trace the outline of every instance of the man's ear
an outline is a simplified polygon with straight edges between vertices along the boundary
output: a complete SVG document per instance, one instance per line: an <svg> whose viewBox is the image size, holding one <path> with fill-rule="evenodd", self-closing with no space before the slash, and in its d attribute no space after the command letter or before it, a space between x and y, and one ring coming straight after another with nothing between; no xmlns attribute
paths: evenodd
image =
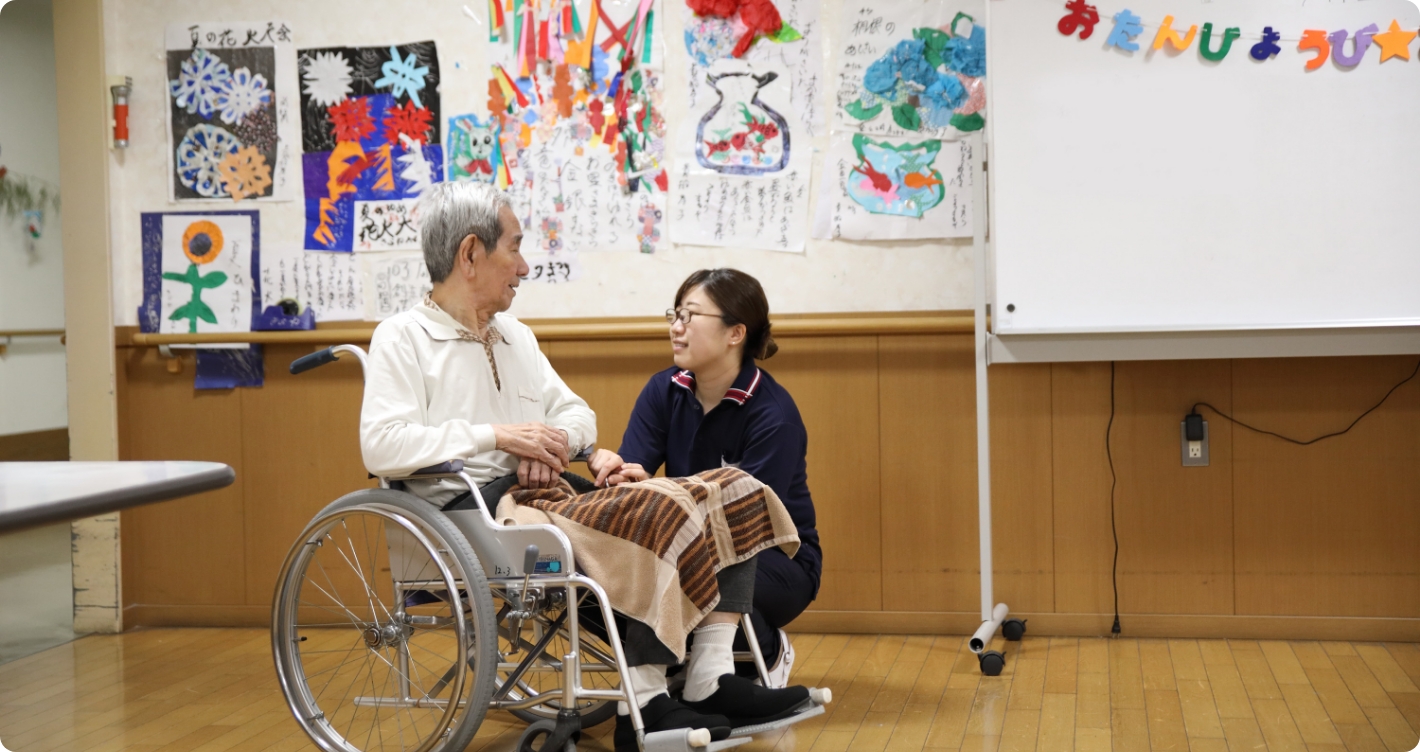
<svg viewBox="0 0 1420 752"><path fill-rule="evenodd" d="M477 254L481 252L482 244L475 235L469 233L460 244L458 251L458 258L467 265L467 275L472 276L475 270Z"/></svg>

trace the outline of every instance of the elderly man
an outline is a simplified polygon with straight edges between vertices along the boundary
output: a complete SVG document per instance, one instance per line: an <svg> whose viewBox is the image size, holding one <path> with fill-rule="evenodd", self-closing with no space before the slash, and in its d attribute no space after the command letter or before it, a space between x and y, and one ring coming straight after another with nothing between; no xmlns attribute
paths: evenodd
<svg viewBox="0 0 1420 752"><path fill-rule="evenodd" d="M431 187L422 204L421 237L433 289L422 303L381 323L371 339L361 420L362 455L371 474L396 476L461 457L490 506L512 488L550 488L564 479L581 494L596 490L586 479L565 472L569 459L596 440L595 416L586 403L567 387L541 352L530 329L505 313L513 302L521 277L530 271L519 250L524 234L506 196L485 184L451 181ZM732 725L784 715L808 696L801 686L776 691L754 686L734 675L731 645L739 615L751 609L754 578L754 559L718 571L719 604L699 623L688 667L684 705L667 695L666 666L677 658L645 625L632 621L627 630L627 658L635 675L636 698L648 731L707 727L717 739L728 735ZM410 491L447 510L473 505L469 492L448 479L409 482ZM638 748L625 708L618 716L615 743L617 750Z"/></svg>

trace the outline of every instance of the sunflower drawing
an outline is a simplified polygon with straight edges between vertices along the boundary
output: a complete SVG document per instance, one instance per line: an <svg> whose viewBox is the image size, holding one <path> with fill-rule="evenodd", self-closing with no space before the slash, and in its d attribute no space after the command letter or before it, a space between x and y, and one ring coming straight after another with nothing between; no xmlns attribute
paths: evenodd
<svg viewBox="0 0 1420 752"><path fill-rule="evenodd" d="M224 240L220 227L210 221L200 220L189 225L183 234L182 249L187 258L192 262L185 273L164 272L161 278L187 284L192 287L192 297L189 302L179 307L169 316L169 320L189 319L189 333L196 333L198 319L214 325L218 322L212 309L201 300L201 290L219 287L227 281L227 274L218 270L202 276L198 267L215 261L223 248Z"/></svg>

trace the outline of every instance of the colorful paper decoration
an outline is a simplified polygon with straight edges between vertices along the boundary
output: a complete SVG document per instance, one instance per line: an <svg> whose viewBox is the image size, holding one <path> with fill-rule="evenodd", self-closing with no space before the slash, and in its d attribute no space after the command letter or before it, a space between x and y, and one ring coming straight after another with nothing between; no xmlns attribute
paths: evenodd
<svg viewBox="0 0 1420 752"><path fill-rule="evenodd" d="M1223 33L1223 39L1218 50L1214 51L1210 49L1213 24L1209 22L1202 25L1202 34L1200 42L1200 53L1205 59L1215 62L1222 61L1229 53L1232 43L1241 36L1241 28L1233 27L1226 28Z"/></svg>
<svg viewBox="0 0 1420 752"><path fill-rule="evenodd" d="M1261 41L1251 47L1250 55L1254 60L1263 61L1275 56L1281 51L1281 47L1275 43L1281 40L1281 35L1270 26L1266 26L1263 32Z"/></svg>
<svg viewBox="0 0 1420 752"><path fill-rule="evenodd" d="M1114 46L1129 52L1133 52L1139 50L1139 44L1131 40L1143 32L1142 19L1126 8L1113 16L1114 26L1106 41L1106 47Z"/></svg>
<svg viewBox="0 0 1420 752"><path fill-rule="evenodd" d="M1331 45L1324 30L1309 29L1304 31L1298 45L1298 51L1313 49L1318 51L1317 56L1306 62L1305 69L1311 71L1320 68L1331 54Z"/></svg>
<svg viewBox="0 0 1420 752"><path fill-rule="evenodd" d="M1095 26L1099 20L1097 9L1083 0L1070 0L1065 4L1070 13L1060 19L1057 25L1058 30L1064 35L1069 36L1073 35L1077 29L1083 29L1079 35L1080 40L1088 39L1092 34Z"/></svg>
<svg viewBox="0 0 1420 752"><path fill-rule="evenodd" d="M1166 42L1179 51L1184 51L1191 45L1198 30L1197 25L1191 25L1186 35L1181 35L1171 27L1175 18L1171 15L1167 15L1161 23L1152 45L1153 50L1161 50Z"/></svg>
<svg viewBox="0 0 1420 752"><path fill-rule="evenodd" d="M1405 60L1410 60L1409 44L1418 36L1416 31L1403 31L1397 20L1392 20L1387 32L1374 34L1372 38L1380 47L1381 63L1393 57L1399 57Z"/></svg>
<svg viewBox="0 0 1420 752"><path fill-rule="evenodd" d="M1332 49L1332 58L1337 64L1347 68L1357 66L1362 60L1371 43L1371 37L1380 30L1378 26L1373 23L1355 32L1353 39L1353 51L1349 56L1343 52L1347 35L1346 30L1340 30L1332 33L1329 37Z"/></svg>

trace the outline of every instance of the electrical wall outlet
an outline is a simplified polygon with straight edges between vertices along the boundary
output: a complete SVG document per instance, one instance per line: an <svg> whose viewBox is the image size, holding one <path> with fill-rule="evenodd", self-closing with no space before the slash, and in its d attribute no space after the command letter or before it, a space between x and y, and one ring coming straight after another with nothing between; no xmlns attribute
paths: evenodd
<svg viewBox="0 0 1420 752"><path fill-rule="evenodd" d="M1185 422L1180 423L1181 458L1183 467L1205 467L1209 465L1209 437L1207 421L1203 421L1203 436L1201 441L1189 441Z"/></svg>

